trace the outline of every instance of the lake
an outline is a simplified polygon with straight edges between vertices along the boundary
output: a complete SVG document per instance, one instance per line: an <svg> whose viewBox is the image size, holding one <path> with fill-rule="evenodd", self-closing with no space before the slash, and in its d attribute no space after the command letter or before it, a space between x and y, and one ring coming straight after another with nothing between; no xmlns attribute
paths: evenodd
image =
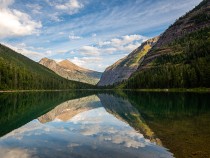
<svg viewBox="0 0 210 158"><path fill-rule="evenodd" d="M54 158L58 157L65 158L145 158L170 158L174 157L181 158L210 158L210 93L195 93L143 92L121 91L116 92L110 91L67 91L65 92L45 92L1 93L0 96L0 158Z"/></svg>

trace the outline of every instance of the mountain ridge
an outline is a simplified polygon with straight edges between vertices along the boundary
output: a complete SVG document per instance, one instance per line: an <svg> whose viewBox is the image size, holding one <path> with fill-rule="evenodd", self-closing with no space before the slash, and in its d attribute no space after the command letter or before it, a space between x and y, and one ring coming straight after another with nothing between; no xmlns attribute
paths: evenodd
<svg viewBox="0 0 210 158"><path fill-rule="evenodd" d="M45 58L44 58L39 61L39 63L42 65L50 69L60 76L65 78L69 80L77 81L85 83L93 84L93 85L97 84L100 78L101 74L100 72L95 72L97 71L90 70L80 67L66 59L59 62L57 62L51 59Z"/></svg>

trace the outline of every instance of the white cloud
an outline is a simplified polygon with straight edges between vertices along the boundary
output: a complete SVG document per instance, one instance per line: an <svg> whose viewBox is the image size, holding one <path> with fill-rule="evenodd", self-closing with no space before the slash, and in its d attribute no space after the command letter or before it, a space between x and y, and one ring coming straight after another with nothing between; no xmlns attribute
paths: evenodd
<svg viewBox="0 0 210 158"><path fill-rule="evenodd" d="M82 39L81 38L80 36L70 35L69 34L69 39L72 40Z"/></svg>
<svg viewBox="0 0 210 158"><path fill-rule="evenodd" d="M139 35L133 34L135 35L129 35L123 36L123 40L126 44L132 42L136 40L142 40L146 38L146 37Z"/></svg>
<svg viewBox="0 0 210 158"><path fill-rule="evenodd" d="M77 57L72 58L74 59L70 59L68 60L72 60L70 61L77 65L82 67L83 66L85 65L85 61L84 61Z"/></svg>
<svg viewBox="0 0 210 158"><path fill-rule="evenodd" d="M108 48L104 48L103 51L105 53L112 54L117 51L117 49L112 47Z"/></svg>
<svg viewBox="0 0 210 158"><path fill-rule="evenodd" d="M73 51L70 52L71 56L72 55L76 53Z"/></svg>
<svg viewBox="0 0 210 158"><path fill-rule="evenodd" d="M130 35L122 36L121 38L117 38L111 39L110 44L111 45L115 47L118 47L129 44L135 41L140 41L140 40L142 41L148 38L145 37L140 35L133 34L135 35Z"/></svg>
<svg viewBox="0 0 210 158"><path fill-rule="evenodd" d="M119 51L129 53L141 45L142 42L146 39L147 39L146 37L139 35L127 35L119 38L114 38L109 41L101 41L95 46L83 46L83 47L79 49L79 53L80 53L83 55L97 56L105 54L112 54L117 51Z"/></svg>
<svg viewBox="0 0 210 158"><path fill-rule="evenodd" d="M53 21L58 22L64 21L63 20L63 19L59 17L59 13L57 12L54 13L46 15Z"/></svg>
<svg viewBox="0 0 210 158"><path fill-rule="evenodd" d="M92 46L83 46L80 50L79 48L79 52L84 55L89 55L94 56L95 55L99 55L100 51L100 49L96 47Z"/></svg>
<svg viewBox="0 0 210 158"><path fill-rule="evenodd" d="M41 11L42 7L38 4L27 4L27 7L30 8L33 14L41 14L42 12Z"/></svg>
<svg viewBox="0 0 210 158"><path fill-rule="evenodd" d="M144 147L148 145L153 145L143 137L143 135L137 132L126 123L119 120L117 118L110 114L102 107L103 108L98 108L80 113L69 120L75 124L79 124L81 128L77 130L79 134L80 132L82 135L89 136L94 136L95 139L98 139L103 142L103 141L107 141L111 142L115 144L120 144L126 146L124 147L133 148L139 148ZM107 125L108 122L108 127Z"/></svg>
<svg viewBox="0 0 210 158"><path fill-rule="evenodd" d="M99 65L102 63L103 59L100 57L84 57L78 58L80 57L74 57L73 59L69 59L70 61L79 66L84 67L91 69L95 69L93 68L96 67L97 64L100 68L103 66Z"/></svg>
<svg viewBox="0 0 210 158"><path fill-rule="evenodd" d="M50 50L48 50L46 51L44 56L47 57L45 56L50 56L54 53Z"/></svg>
<svg viewBox="0 0 210 158"><path fill-rule="evenodd" d="M0 149L1 157L2 158L29 158L36 153L35 150L31 150L31 151L27 149L15 148L10 149L12 148L2 148Z"/></svg>
<svg viewBox="0 0 210 158"><path fill-rule="evenodd" d="M84 6L84 4L78 0L68 0L64 2L63 0L45 0L46 3L53 8L57 9L52 11L54 12L46 13L46 14L52 21L59 22L64 21L62 20L65 20L60 17L64 14L67 14L72 15L78 13Z"/></svg>
<svg viewBox="0 0 210 158"><path fill-rule="evenodd" d="M62 32L57 33L60 35L64 35L66 33Z"/></svg>
<svg viewBox="0 0 210 158"><path fill-rule="evenodd" d="M67 50L59 50L55 52L57 53L55 54L63 54L69 51Z"/></svg>
<svg viewBox="0 0 210 158"><path fill-rule="evenodd" d="M57 63L63 61L63 59L52 59L57 62Z"/></svg>
<svg viewBox="0 0 210 158"><path fill-rule="evenodd" d="M98 35L94 33L93 35L92 33L92 37L96 37Z"/></svg>
<svg viewBox="0 0 210 158"><path fill-rule="evenodd" d="M130 52L134 50L140 46L142 44L139 42L135 42L137 43L131 44L126 45L123 49L128 52Z"/></svg>
<svg viewBox="0 0 210 158"><path fill-rule="evenodd" d="M109 45L112 43L109 41L105 41L103 42L99 41L98 45L100 46L104 46Z"/></svg>
<svg viewBox="0 0 210 158"><path fill-rule="evenodd" d="M8 6L12 4L15 1L9 0L10 1L3 0L0 5L1 9L0 10L0 37L2 38L12 36L21 36L33 34L38 34L38 29L42 27L42 26L41 22L39 22L33 21L29 15L23 12L19 11L15 9L9 9Z"/></svg>
<svg viewBox="0 0 210 158"><path fill-rule="evenodd" d="M58 4L54 7L57 9L66 11L67 13L71 15L76 13L80 11L79 10L83 8L85 6L77 0L70 0L66 3L62 4Z"/></svg>
<svg viewBox="0 0 210 158"><path fill-rule="evenodd" d="M129 53L141 45L142 42L148 39L149 38L139 35L135 34L133 35L126 35L118 38L114 38L109 41L100 41L99 40L98 45L104 53L107 53L112 54L117 51L121 51Z"/></svg>
<svg viewBox="0 0 210 158"><path fill-rule="evenodd" d="M91 46L84 46L86 47L82 49L81 52L86 55L98 55L109 54L113 54L118 51L119 53L119 51L127 54L128 53L129 53L141 45L141 43L147 39L149 38L140 35L136 35L136 34L134 35L128 35L117 38L114 38L109 41L99 41L97 45L93 47ZM94 53L95 52L97 53Z"/></svg>
<svg viewBox="0 0 210 158"><path fill-rule="evenodd" d="M82 37L74 35L74 33L73 33L69 35L69 39L72 40L77 40L82 38Z"/></svg>
<svg viewBox="0 0 210 158"><path fill-rule="evenodd" d="M3 9L14 3L14 0L0 0L0 8Z"/></svg>

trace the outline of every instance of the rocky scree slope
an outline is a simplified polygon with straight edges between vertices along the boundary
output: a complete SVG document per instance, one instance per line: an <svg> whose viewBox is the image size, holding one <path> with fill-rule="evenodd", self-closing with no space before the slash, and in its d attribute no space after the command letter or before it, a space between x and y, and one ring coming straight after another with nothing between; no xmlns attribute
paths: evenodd
<svg viewBox="0 0 210 158"><path fill-rule="evenodd" d="M107 86L116 84L128 79L137 69L143 60L148 51L152 48L159 38L160 37L156 37L151 39L150 39L145 42L141 44L141 46L136 49L127 56L121 59L106 69L101 78L98 84L98 86Z"/></svg>

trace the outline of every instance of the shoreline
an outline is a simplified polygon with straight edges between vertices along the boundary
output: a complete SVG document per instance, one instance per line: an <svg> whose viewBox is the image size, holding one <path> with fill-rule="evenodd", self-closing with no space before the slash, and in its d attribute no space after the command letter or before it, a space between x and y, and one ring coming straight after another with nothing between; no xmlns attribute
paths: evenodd
<svg viewBox="0 0 210 158"><path fill-rule="evenodd" d="M132 91L147 92L202 92L200 93L205 92L209 92L210 94L210 88L189 88L191 89L185 88L172 88L170 89L123 89L127 91Z"/></svg>
<svg viewBox="0 0 210 158"><path fill-rule="evenodd" d="M210 88L189 88L191 89L183 88L179 88L163 89L104 89L101 88L97 89L71 89L55 90L0 90L0 93L13 93L22 92L20 93L25 92L51 92L68 91L82 91L80 90L85 91L129 91L146 92L202 92L200 93L205 92L209 92L210 94Z"/></svg>

